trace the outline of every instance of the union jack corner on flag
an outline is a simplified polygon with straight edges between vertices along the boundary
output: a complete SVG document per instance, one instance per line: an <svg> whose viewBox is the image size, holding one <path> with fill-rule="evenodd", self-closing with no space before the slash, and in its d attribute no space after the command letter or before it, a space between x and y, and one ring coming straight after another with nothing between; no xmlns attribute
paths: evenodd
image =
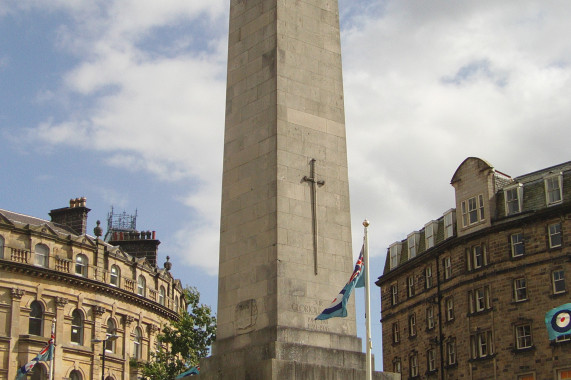
<svg viewBox="0 0 571 380"><path fill-rule="evenodd" d="M46 345L35 358L18 369L17 374L16 380L21 380L26 378L27 374L29 374L37 363L41 361L49 361L52 359L54 351L54 341L55 337L53 333L50 339Z"/></svg>
<svg viewBox="0 0 571 380"><path fill-rule="evenodd" d="M364 275L363 276L364 268L364 260L363 256L364 252L364 246L363 246L353 272L349 280L337 296L327 308L322 311L323 312L314 319L319 320L325 320L334 317L347 317L347 312L346 305L354 288L360 288L365 286Z"/></svg>

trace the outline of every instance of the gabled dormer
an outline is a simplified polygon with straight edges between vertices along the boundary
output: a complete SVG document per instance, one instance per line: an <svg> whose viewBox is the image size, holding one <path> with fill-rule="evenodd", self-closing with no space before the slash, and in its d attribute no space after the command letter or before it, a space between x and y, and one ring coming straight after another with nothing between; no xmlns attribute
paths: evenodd
<svg viewBox="0 0 571 380"><path fill-rule="evenodd" d="M491 226L491 216L495 214L495 197L496 191L504 186L511 181L510 177L502 173L497 171L487 162L479 158L473 157L469 157L459 166L452 178L451 183L455 190L457 217L457 227L458 237Z"/></svg>

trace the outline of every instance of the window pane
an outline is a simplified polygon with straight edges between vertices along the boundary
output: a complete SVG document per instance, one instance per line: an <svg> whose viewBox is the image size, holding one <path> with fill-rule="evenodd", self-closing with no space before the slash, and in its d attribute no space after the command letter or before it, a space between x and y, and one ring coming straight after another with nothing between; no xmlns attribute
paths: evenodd
<svg viewBox="0 0 571 380"><path fill-rule="evenodd" d="M561 225L559 224L553 224L549 226L549 237L550 247L552 248L561 246L562 243L561 238Z"/></svg>
<svg viewBox="0 0 571 380"><path fill-rule="evenodd" d="M30 306L31 310L29 320L29 334L41 336L42 335L43 315L43 309L40 303L36 301L33 301Z"/></svg>
<svg viewBox="0 0 571 380"><path fill-rule="evenodd" d="M563 269L558 271L554 271L552 275L553 277L553 285L554 293L558 293L565 292L565 280L564 273Z"/></svg>

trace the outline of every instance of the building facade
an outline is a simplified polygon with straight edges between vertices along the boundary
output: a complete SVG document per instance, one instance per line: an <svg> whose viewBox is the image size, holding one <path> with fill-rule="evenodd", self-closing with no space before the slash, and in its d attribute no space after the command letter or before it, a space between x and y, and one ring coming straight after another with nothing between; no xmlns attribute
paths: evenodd
<svg viewBox="0 0 571 380"><path fill-rule="evenodd" d="M71 199L69 207L52 210L50 221L0 209L0 379L15 379L18 368L34 358L49 340L53 326L55 330L54 378L78 380L102 378L102 359L105 352L104 379L113 380L137 379L139 361L148 360L157 342L157 334L164 325L178 316L179 308L185 307L181 283L170 274L171 263L167 261L163 270L155 266L158 244L154 232L140 232L133 228L118 228L106 234L106 239L101 239L102 231L98 221L93 236L86 234L87 215L90 210L85 206L85 198ZM47 379L49 368L47 363L40 362L34 369L31 379Z"/></svg>
<svg viewBox="0 0 571 380"><path fill-rule="evenodd" d="M455 191L456 205L441 217L426 224L389 247L384 272L376 283L381 289L383 349L384 369L401 373L403 379L482 379L546 380L571 378L571 334L550 341L544 319L547 311L570 302L569 285L571 270L571 161L514 178L495 170L487 161L472 157L466 159L458 168L451 181Z"/></svg>

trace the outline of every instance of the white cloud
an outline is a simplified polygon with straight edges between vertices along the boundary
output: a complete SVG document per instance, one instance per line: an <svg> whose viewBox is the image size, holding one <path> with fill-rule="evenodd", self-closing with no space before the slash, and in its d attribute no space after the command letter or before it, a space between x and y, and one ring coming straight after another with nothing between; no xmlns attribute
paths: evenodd
<svg viewBox="0 0 571 380"><path fill-rule="evenodd" d="M570 35L569 6L562 2L433 1L396 1L342 0L345 95L354 242L360 246L363 218L370 219L372 254L382 255L389 244L437 217L454 205L454 193L449 181L458 165L468 156L479 156L507 174L518 175L567 160L566 145L571 133L566 125L571 115L571 42L562 36ZM21 5L70 12L73 22L59 27L59 47L80 59L78 65L66 75L64 84L71 110L66 120L44 122L33 131L50 144L65 144L72 138L90 142L84 147L109 152L106 164L153 173L160 180L194 179L197 188L177 201L193 209L193 218L182 226L175 237L179 256L214 273L217 259L204 260L204 254L217 254L225 74L227 0L118 1L47 2L22 0ZM169 29L176 38L163 38Z"/></svg>
<svg viewBox="0 0 571 380"><path fill-rule="evenodd" d="M449 181L458 165L468 156L477 156L488 160L501 171L516 175L568 160L565 145L571 136L567 123L570 115L568 104L571 100L571 43L560 37L571 32L568 21L569 7L559 3L516 2L449 2L389 1L379 17L360 17L360 23L350 23L343 37L345 92L351 182L353 223L358 226L365 215L370 219L376 254L384 253L389 244L420 228L430 219L435 219L454 206L454 193ZM361 228L354 232L355 242L360 242Z"/></svg>

